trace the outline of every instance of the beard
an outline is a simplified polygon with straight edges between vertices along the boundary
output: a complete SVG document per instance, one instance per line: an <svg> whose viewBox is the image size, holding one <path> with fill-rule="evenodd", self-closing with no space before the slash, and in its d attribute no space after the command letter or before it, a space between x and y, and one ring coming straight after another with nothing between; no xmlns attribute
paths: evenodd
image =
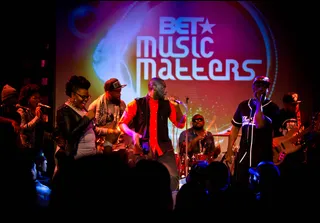
<svg viewBox="0 0 320 223"><path fill-rule="evenodd" d="M155 96L154 94L155 97L153 98L160 100L164 100L165 96L163 93L155 92Z"/></svg>
<svg viewBox="0 0 320 223"><path fill-rule="evenodd" d="M198 130L202 130L203 128L203 126L193 126L193 129Z"/></svg>
<svg viewBox="0 0 320 223"><path fill-rule="evenodd" d="M110 102L114 104L119 106L121 101L121 99L119 98L111 98Z"/></svg>

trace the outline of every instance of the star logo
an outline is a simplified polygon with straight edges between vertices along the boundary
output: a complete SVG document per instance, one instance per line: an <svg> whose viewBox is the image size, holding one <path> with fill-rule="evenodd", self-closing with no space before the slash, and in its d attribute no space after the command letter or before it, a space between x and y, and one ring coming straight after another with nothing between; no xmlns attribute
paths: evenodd
<svg viewBox="0 0 320 223"><path fill-rule="evenodd" d="M213 34L212 31L212 27L216 25L217 24L210 24L207 18L206 21L206 22L202 24L200 24L198 25L202 26L202 31L201 35L202 34L208 31L209 33Z"/></svg>

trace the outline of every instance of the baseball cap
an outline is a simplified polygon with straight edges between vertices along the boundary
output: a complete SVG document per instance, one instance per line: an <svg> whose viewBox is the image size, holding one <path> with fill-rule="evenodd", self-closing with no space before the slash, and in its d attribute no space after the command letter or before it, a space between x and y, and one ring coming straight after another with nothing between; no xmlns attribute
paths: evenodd
<svg viewBox="0 0 320 223"><path fill-rule="evenodd" d="M256 76L253 81L253 84L260 82L261 83L267 83L265 84L270 85L270 83L271 83L269 78L265 76Z"/></svg>
<svg viewBox="0 0 320 223"><path fill-rule="evenodd" d="M296 104L301 102L302 101L298 100L298 96L299 97L297 93L293 92L290 92L286 93L283 97L283 103L289 103Z"/></svg>
<svg viewBox="0 0 320 223"><path fill-rule="evenodd" d="M107 80L104 85L104 90L107 91L111 91L115 89L123 88L123 87L127 86L126 84L122 85L121 84L118 79L114 78L110 78L112 79Z"/></svg>
<svg viewBox="0 0 320 223"><path fill-rule="evenodd" d="M4 101L11 97L15 97L14 96L18 97L18 94L16 89L7 84L3 87L1 94L1 100Z"/></svg>

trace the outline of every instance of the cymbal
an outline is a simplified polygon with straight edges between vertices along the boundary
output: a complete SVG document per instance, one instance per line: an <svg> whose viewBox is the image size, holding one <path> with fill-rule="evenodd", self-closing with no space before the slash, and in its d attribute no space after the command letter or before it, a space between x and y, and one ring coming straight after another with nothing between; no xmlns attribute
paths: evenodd
<svg viewBox="0 0 320 223"><path fill-rule="evenodd" d="M216 134L212 134L213 136L222 137L229 137L230 136L230 132L226 132L228 133ZM238 134L238 136L241 136L241 134Z"/></svg>
<svg viewBox="0 0 320 223"><path fill-rule="evenodd" d="M230 136L230 134L228 131L227 133L217 134L211 134L214 136L222 136L223 137Z"/></svg>

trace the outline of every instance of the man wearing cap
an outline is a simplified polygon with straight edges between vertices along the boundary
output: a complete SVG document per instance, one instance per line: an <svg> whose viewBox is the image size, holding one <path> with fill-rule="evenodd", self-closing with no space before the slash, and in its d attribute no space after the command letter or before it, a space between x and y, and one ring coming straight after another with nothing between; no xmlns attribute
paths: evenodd
<svg viewBox="0 0 320 223"><path fill-rule="evenodd" d="M309 126L309 121L305 115L300 110L300 106L301 100L299 100L299 95L295 92L289 92L284 95L282 99L283 107L280 111L280 115L279 120L281 125L279 129L279 136L293 136L305 128ZM286 154L279 166L281 172L281 176L284 181L290 182L287 180L296 178L300 174L303 169L304 164L307 160L306 159L305 152L306 147L301 144L303 136L296 140L298 141L293 144L297 150L296 152L290 154Z"/></svg>
<svg viewBox="0 0 320 223"><path fill-rule="evenodd" d="M252 84L253 97L247 100L242 101L238 106L232 120L231 119L232 126L229 138L226 158L227 162L231 162L231 157L233 154L233 146L238 136L240 128L242 129L239 150L236 154L235 160L234 181L237 185L247 187L249 184L249 167L255 167L262 161L273 161L272 144L273 135L279 125L278 123L279 109L278 105L273 102L266 97L270 84L269 78L265 76L256 76Z"/></svg>
<svg viewBox="0 0 320 223"><path fill-rule="evenodd" d="M303 127L301 122L301 116L300 105L301 101L299 100L298 99L298 94L294 92L287 92L283 97L283 107L280 111L280 120L281 126L279 130L281 134L283 136L287 134L287 132L295 128L299 128Z"/></svg>
<svg viewBox="0 0 320 223"><path fill-rule="evenodd" d="M104 153L108 153L112 152L113 147L118 143L121 131L118 127L118 122L124 111L126 107L125 102L121 98L121 92L122 88L126 86L121 84L117 78L111 78L105 82L104 87L105 93L101 95L89 105L89 110L95 110L95 132L97 136L97 146L100 151Z"/></svg>
<svg viewBox="0 0 320 223"><path fill-rule="evenodd" d="M18 114L16 106L18 99L18 94L16 89L7 84L3 88L1 94L1 99L2 103L0 107L0 144L1 152L0 157L7 159L9 158L8 154L13 155L17 155L12 153L18 151L18 146L20 145L19 140L20 125L21 119L19 113Z"/></svg>

